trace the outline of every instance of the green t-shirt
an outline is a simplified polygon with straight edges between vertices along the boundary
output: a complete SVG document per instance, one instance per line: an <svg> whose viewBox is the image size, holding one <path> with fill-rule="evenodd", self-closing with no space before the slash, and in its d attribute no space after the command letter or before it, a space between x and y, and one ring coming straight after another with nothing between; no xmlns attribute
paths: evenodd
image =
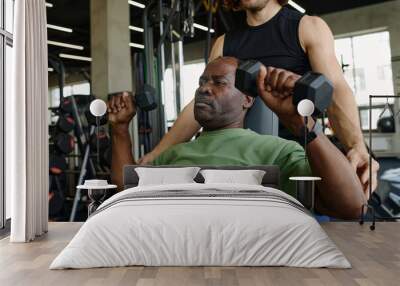
<svg viewBox="0 0 400 286"><path fill-rule="evenodd" d="M289 181L289 177L294 176L307 176L311 174L310 168L305 156L304 150L297 142L285 140L278 137L266 135L261 135L253 131L239 128L233 128L214 131L204 132L195 140L190 142L176 145L167 150L158 157L153 163L155 165L226 165L236 166L257 165L276 165L280 167L281 175L281 186L284 191L291 195L295 195L295 187L293 182Z"/></svg>

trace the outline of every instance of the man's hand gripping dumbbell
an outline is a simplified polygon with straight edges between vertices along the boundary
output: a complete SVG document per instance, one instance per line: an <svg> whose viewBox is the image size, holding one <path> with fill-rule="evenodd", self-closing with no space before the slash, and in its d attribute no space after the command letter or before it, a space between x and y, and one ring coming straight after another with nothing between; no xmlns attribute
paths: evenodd
<svg viewBox="0 0 400 286"><path fill-rule="evenodd" d="M244 93L255 97L259 95L264 102L280 119L283 124L296 136L302 136L305 118L298 113L298 105L304 103L306 99L312 106L313 110L311 110L312 115L316 116L324 112L328 107L332 101L333 87L327 78L321 74L311 72L301 76L286 70L270 67L266 68L260 62L254 61L245 61L240 64L236 73L236 77L235 86ZM315 123L311 117L308 121L308 131L313 128Z"/></svg>

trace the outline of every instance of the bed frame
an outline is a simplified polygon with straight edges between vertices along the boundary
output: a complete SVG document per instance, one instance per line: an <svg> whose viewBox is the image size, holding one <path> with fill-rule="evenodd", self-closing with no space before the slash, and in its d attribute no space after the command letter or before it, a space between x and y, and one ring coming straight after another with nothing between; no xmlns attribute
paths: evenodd
<svg viewBox="0 0 400 286"><path fill-rule="evenodd" d="M266 187L270 187L280 189L280 170L278 166L269 166L265 165L257 166L213 166L203 165L201 166L197 166L203 169L208 169L231 170L252 170L254 169L267 171L262 180L262 185ZM172 165L164 166L149 166L129 165L125 165L124 168L123 177L123 181L124 189L135 187L138 185L139 177L135 170L136 167L159 168L167 168L190 167L195 167L195 165L187 166L176 166ZM204 183L204 179L200 173L193 179L199 183Z"/></svg>

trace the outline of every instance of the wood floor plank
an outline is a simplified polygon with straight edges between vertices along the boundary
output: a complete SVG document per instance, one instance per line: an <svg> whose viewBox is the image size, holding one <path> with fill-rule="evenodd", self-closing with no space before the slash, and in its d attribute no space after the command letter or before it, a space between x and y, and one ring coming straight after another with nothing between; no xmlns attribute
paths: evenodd
<svg viewBox="0 0 400 286"><path fill-rule="evenodd" d="M378 223L376 231L370 231L368 225L361 226L356 223L333 223L323 224L323 228L351 262L353 268L348 270L334 269L315 269L271 267L129 267L50 271L48 267L57 254L61 251L81 227L81 223L50 223L49 233L29 244L16 243L12 244L6 239L0 240L0 286L37 285L44 286L49 285L66 286L82 285L86 286L97 285L168 286L220 286L224 285L233 286L302 285L309 286L332 285L361 286L400 286L400 223Z"/></svg>

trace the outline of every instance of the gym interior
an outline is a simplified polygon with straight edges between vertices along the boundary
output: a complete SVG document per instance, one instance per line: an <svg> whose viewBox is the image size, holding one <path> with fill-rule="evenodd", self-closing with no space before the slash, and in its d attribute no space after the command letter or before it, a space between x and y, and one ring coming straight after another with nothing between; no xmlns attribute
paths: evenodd
<svg viewBox="0 0 400 286"><path fill-rule="evenodd" d="M309 285L399 285L400 257L400 54L400 0L327 1L235 0L0 0L0 285Z"/></svg>

